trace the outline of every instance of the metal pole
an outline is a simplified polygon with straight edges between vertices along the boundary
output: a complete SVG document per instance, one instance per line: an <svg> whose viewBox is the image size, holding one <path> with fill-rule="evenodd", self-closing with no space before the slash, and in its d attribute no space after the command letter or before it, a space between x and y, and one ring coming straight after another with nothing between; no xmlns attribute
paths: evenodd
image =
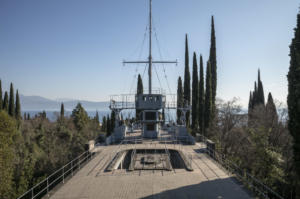
<svg viewBox="0 0 300 199"><path fill-rule="evenodd" d="M149 80L149 94L153 93L152 92L152 0L149 0L149 6L150 10L149 15L149 66L148 70Z"/></svg>
<svg viewBox="0 0 300 199"><path fill-rule="evenodd" d="M47 179L47 194L49 198L49 181L48 183L49 176Z"/></svg>
<svg viewBox="0 0 300 199"><path fill-rule="evenodd" d="M63 184L64 182L64 165L63 167Z"/></svg>
<svg viewBox="0 0 300 199"><path fill-rule="evenodd" d="M31 198L33 199L33 187L31 190L31 196L32 194Z"/></svg>
<svg viewBox="0 0 300 199"><path fill-rule="evenodd" d="M71 162L71 167L72 175L73 177L73 159Z"/></svg>

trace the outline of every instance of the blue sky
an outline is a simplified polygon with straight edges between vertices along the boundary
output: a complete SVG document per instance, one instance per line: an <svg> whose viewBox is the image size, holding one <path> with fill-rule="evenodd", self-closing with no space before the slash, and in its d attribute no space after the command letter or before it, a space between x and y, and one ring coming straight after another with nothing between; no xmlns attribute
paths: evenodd
<svg viewBox="0 0 300 199"><path fill-rule="evenodd" d="M64 98L98 101L108 100L110 94L129 93L133 81L136 85L135 75L139 73L143 74L145 66L122 66L122 59L133 60L138 59L140 53L148 18L148 0L50 0L46 1L34 0L0 0L0 75L4 89L8 88L10 81L23 95L37 95L53 99ZM257 78L257 69L260 68L266 96L271 91L274 98L285 103L287 94L287 81L286 76L289 65L289 45L293 36L293 30L296 24L296 18L299 8L299 1L293 0L183 0L153 0L153 18L163 59L171 60L178 59L178 66L168 65L166 69L167 78L171 88L171 92L176 93L177 78L184 73L184 37L186 32L189 37L190 63L195 50L198 57L201 52L206 62L208 57L210 41L210 17L214 14L217 42L218 82L218 97L227 100L238 96L245 107L248 102L249 92ZM157 64L156 68L162 87L169 92L162 66ZM158 46L154 37L154 59L159 60ZM141 59L146 59L148 45L146 41L141 54ZM154 87L160 87L155 70L153 70ZM146 72L143 79L145 85L148 81Z"/></svg>

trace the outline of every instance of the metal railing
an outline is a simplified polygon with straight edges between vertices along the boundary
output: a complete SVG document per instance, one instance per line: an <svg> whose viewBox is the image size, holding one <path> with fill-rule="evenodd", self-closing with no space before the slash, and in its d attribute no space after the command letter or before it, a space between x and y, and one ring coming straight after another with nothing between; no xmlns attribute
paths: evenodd
<svg viewBox="0 0 300 199"><path fill-rule="evenodd" d="M61 183L65 183L65 181L67 177L71 177L73 176L75 172L79 171L83 165L85 163L90 160L91 160L95 153L92 153L88 151L86 151L80 155L79 156L68 163L64 165L64 166L57 170L46 178L38 183L26 192L19 197L17 198L20 199L30 199L41 198L46 195L50 196L49 195L50 191L57 185Z"/></svg>
<svg viewBox="0 0 300 199"><path fill-rule="evenodd" d="M225 155L207 146L206 150L208 155L228 171L236 176L238 180L242 182L245 186L246 184L250 190L258 196L262 198L269 199L284 199L284 198L274 191L252 175L247 172L243 169L242 169L233 162L226 158ZM200 136L202 137L202 141L206 144L208 140L205 136L201 135Z"/></svg>

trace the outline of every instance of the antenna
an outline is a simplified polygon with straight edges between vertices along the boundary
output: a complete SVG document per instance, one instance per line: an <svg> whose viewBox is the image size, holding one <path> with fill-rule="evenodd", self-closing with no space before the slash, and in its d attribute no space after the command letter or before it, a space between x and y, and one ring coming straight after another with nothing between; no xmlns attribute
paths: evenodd
<svg viewBox="0 0 300 199"><path fill-rule="evenodd" d="M153 63L170 64L176 64L178 63L176 59L176 61L153 61L152 56L152 0L149 0L149 52L148 61L123 61L123 64L137 64L144 63L148 64L148 80L149 94L152 94L152 65Z"/></svg>

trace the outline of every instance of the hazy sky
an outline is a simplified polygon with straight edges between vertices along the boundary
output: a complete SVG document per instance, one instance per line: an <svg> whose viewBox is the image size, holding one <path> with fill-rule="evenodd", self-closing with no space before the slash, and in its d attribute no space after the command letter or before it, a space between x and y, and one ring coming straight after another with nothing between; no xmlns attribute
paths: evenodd
<svg viewBox="0 0 300 199"><path fill-rule="evenodd" d="M143 74L145 65L123 67L122 59L133 60L138 59L141 50L141 59L147 59L148 42L141 49L148 18L148 0L50 0L46 1L34 0L0 0L0 76L2 80L4 89L8 89L9 83L13 82L15 87L24 95L37 95L53 99L62 98L82 99L96 101L108 100L111 94L129 93L134 79L133 89L136 85L135 74L139 73ZM275 99L285 102L287 94L287 81L286 77L289 65L289 46L292 38L300 2L296 0L167 0L153 0L153 19L163 59L171 60L178 59L178 66L171 65L165 66L168 81L172 92L176 94L177 79L179 75L183 75L184 67L184 42L185 32L189 35L190 64L192 60L192 54L195 50L199 59L200 52L206 61L209 53L210 37L210 21L211 15L215 15L215 22L217 45L218 79L218 97L227 100L238 96L245 107L248 102L249 92L257 78L257 69L260 68L266 96L271 91ZM169 92L162 66L156 65L156 69L162 86ZM154 59L159 60L158 46L154 37ZM154 87L160 87L155 70L153 70ZM147 81L147 71L143 78L145 88Z"/></svg>

